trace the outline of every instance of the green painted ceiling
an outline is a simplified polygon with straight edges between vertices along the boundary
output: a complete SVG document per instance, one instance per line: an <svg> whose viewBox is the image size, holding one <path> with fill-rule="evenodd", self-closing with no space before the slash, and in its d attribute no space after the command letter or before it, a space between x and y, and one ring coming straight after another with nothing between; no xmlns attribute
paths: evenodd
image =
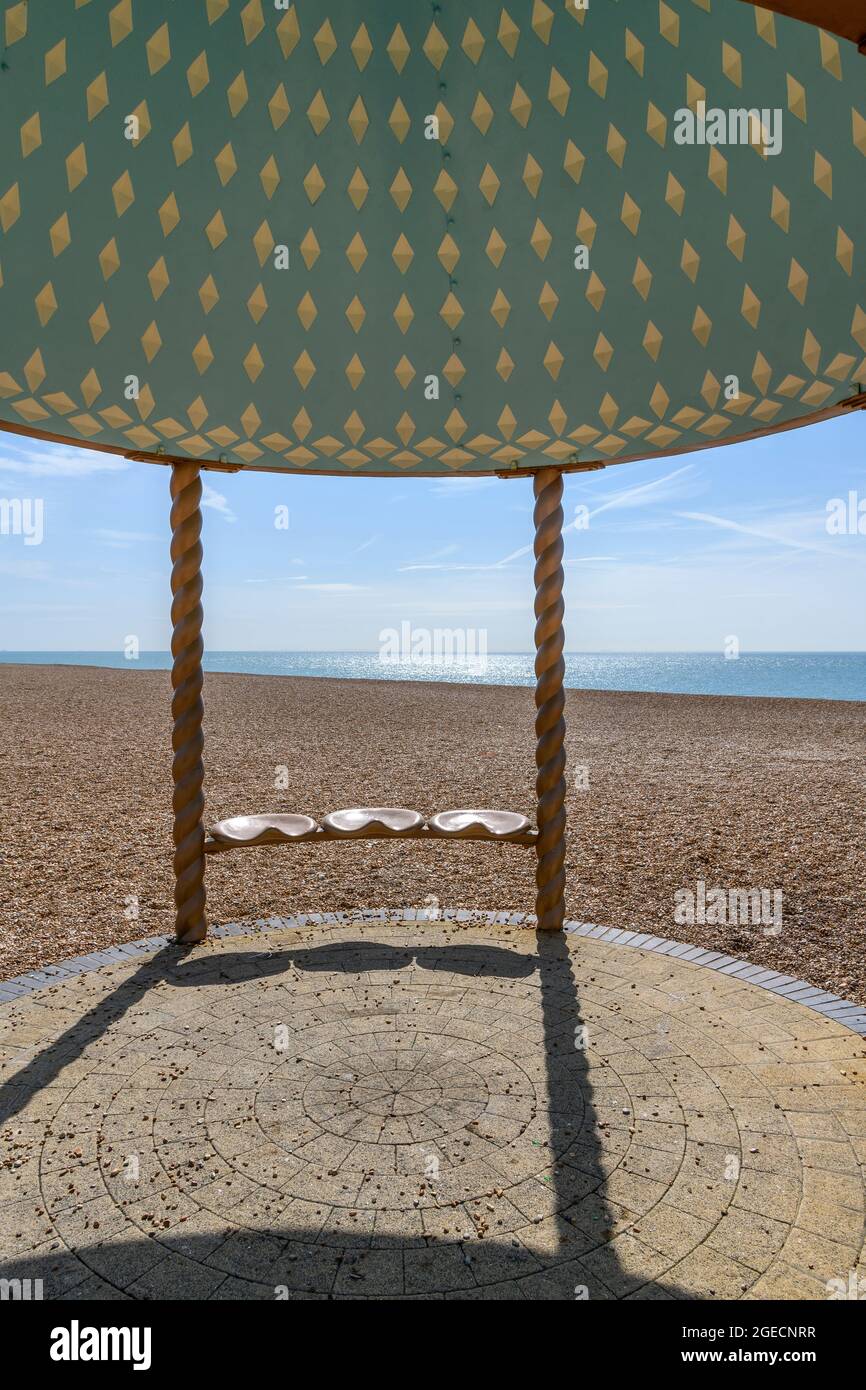
<svg viewBox="0 0 866 1390"><path fill-rule="evenodd" d="M573 0L375 0L300 0L288 9L269 0L33 0L0 7L0 425L123 451L261 468L348 473L477 473L556 462L613 462L709 446L820 417L866 388L866 58L847 40L740 0ZM677 144L676 111L705 99L708 107L780 109L782 152L740 144ZM575 268L576 246L588 247L588 268Z"/></svg>

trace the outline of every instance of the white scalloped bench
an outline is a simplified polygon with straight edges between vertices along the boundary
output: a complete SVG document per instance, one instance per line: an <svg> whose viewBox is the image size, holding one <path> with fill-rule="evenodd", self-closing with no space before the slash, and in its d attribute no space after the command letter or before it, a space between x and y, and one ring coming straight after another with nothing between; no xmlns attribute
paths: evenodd
<svg viewBox="0 0 866 1390"><path fill-rule="evenodd" d="M241 848L383 838L411 839L465 840L530 846L537 844L538 834L525 816L513 812L490 809L463 809L441 812L426 819L419 812L406 808L384 807L360 807L335 811L323 817L321 823L304 814L282 813L237 816L214 824L205 843L205 853L213 854Z"/></svg>

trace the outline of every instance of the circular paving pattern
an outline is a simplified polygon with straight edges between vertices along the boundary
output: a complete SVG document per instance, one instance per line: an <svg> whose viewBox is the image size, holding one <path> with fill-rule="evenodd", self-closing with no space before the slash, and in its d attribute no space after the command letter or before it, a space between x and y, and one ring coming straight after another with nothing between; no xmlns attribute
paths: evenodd
<svg viewBox="0 0 866 1390"><path fill-rule="evenodd" d="M42 1278L46 1298L480 1297L485 1298L828 1298L835 1285L863 1277L863 1165L866 1161L866 1044L842 1025L745 982L670 958L568 935L539 938L526 929L419 922L273 930L217 939L185 955L173 948L75 977L0 1009L3 1043L2 1128L7 1164L0 1172L3 1277Z"/></svg>

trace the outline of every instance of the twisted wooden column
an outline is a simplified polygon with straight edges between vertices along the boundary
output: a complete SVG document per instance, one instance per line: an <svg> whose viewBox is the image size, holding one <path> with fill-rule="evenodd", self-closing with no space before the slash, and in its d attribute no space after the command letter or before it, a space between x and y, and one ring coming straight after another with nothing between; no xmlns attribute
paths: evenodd
<svg viewBox="0 0 866 1390"><path fill-rule="evenodd" d="M551 466L534 474L535 568L536 719L537 809L538 829L536 883L536 909L538 930L558 930L563 927L565 914L565 783L563 661L564 631L562 509L563 484L561 471Z"/></svg>
<svg viewBox="0 0 866 1390"><path fill-rule="evenodd" d="M172 577L172 672L173 758L174 862L176 917L175 930L178 941L189 945L206 937L204 870L203 783L202 620L201 482L199 465L193 461L172 464L171 477Z"/></svg>

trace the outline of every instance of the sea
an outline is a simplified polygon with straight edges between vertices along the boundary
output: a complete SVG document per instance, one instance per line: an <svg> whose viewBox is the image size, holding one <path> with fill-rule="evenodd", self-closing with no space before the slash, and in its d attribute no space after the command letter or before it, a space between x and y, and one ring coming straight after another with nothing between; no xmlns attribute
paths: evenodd
<svg viewBox="0 0 866 1390"><path fill-rule="evenodd" d="M566 653L565 685L570 688L752 697L799 698L866 702L866 652L747 652L734 658L718 652L604 653ZM279 676L366 680L412 680L530 687L535 681L532 653L498 653L476 658L429 660L383 661L378 652L240 651L207 651L204 658L205 671ZM117 651L1 651L0 663L53 664L151 670L171 668L170 652L142 652L134 660Z"/></svg>

